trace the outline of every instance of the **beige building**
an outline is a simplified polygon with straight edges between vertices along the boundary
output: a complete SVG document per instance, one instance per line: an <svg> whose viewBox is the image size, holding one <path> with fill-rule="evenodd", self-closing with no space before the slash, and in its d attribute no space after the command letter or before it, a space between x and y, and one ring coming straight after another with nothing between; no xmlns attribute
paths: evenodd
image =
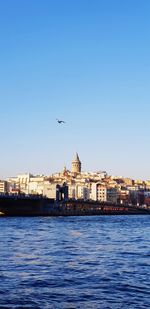
<svg viewBox="0 0 150 309"><path fill-rule="evenodd" d="M57 184L53 183L48 182L50 181L46 181L44 182L43 191L43 195L49 198L52 198L56 199L56 192Z"/></svg>

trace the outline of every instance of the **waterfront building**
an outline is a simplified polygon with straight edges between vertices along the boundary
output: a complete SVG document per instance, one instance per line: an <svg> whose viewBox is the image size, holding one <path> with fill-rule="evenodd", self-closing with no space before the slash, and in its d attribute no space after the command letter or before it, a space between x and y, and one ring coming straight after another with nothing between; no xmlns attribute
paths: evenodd
<svg viewBox="0 0 150 309"><path fill-rule="evenodd" d="M8 192L12 193L16 193L18 192L26 194L42 194L42 184L44 180L44 176L43 175L33 176L32 174L28 173L26 174L20 174L16 177L7 178L9 179L7 180L8 186Z"/></svg>
<svg viewBox="0 0 150 309"><path fill-rule="evenodd" d="M28 193L31 194L37 194L42 195L43 193L44 179L46 178L42 175L38 175L30 177L30 179L28 185Z"/></svg>
<svg viewBox="0 0 150 309"><path fill-rule="evenodd" d="M76 184L72 185L68 185L68 197L72 199L72 198L75 199L79 199L88 200L90 196L90 188L89 190L88 186L84 186L83 184Z"/></svg>
<svg viewBox="0 0 150 309"><path fill-rule="evenodd" d="M91 188L91 196L90 196L92 200L99 201L106 201L107 199L107 195L106 186L103 185L99 182L95 183L92 183Z"/></svg>
<svg viewBox="0 0 150 309"><path fill-rule="evenodd" d="M10 190L11 190L11 186L13 183L13 190L16 191L21 192L27 194L28 194L28 185L30 181L30 177L31 177L33 176L29 173L25 173L27 174L20 174L16 177L12 177L8 179L8 181L10 186Z"/></svg>
<svg viewBox="0 0 150 309"><path fill-rule="evenodd" d="M3 180L0 180L0 193L6 193L7 191L7 181Z"/></svg>
<svg viewBox="0 0 150 309"><path fill-rule="evenodd" d="M124 186L124 188L119 190L119 195L118 200L119 198L119 203L123 204L127 204L130 203L131 197L129 191L130 190L127 190Z"/></svg>
<svg viewBox="0 0 150 309"><path fill-rule="evenodd" d="M118 189L116 188L107 188L106 192L107 190L107 201L112 203L116 203L115 204L118 202L119 192L118 194Z"/></svg>
<svg viewBox="0 0 150 309"><path fill-rule="evenodd" d="M106 201L114 203L116 203L118 202L119 192L118 194L118 189L113 187L109 187L104 185L99 182L97 183L92 183L91 188L91 194L90 196L92 200L99 201L103 202Z"/></svg>

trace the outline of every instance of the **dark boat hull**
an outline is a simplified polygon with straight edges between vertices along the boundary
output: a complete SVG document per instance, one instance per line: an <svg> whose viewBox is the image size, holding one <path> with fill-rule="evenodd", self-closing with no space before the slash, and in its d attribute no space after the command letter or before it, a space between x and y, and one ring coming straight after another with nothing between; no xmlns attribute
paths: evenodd
<svg viewBox="0 0 150 309"><path fill-rule="evenodd" d="M9 197L0 197L0 211L1 215L14 216L36 216L43 215L44 207L46 210L47 206L48 208L53 207L55 201L47 198L33 197L22 197L18 196L12 197L7 196Z"/></svg>
<svg viewBox="0 0 150 309"><path fill-rule="evenodd" d="M76 201L76 203L74 206L74 202L56 203L54 199L45 198L41 197L13 196L0 196L0 212L1 216L81 216L104 215L122 215L145 214L150 214L150 210L127 206L119 206L115 207L111 205L102 206L101 204L94 203L83 203L83 206L80 201ZM69 209L68 207L69 204Z"/></svg>

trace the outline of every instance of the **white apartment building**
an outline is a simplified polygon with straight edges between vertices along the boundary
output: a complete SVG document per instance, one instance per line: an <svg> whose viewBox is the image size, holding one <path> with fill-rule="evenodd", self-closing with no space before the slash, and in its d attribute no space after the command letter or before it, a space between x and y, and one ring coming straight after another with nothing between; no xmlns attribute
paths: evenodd
<svg viewBox="0 0 150 309"><path fill-rule="evenodd" d="M106 201L107 199L107 191L105 186L101 185L101 183L97 182L99 183L92 183L91 188L91 196L90 196L92 200L99 201Z"/></svg>
<svg viewBox="0 0 150 309"><path fill-rule="evenodd" d="M44 178L43 174L42 176L37 175L39 176L34 176L30 177L28 184L28 193L31 194L38 194L42 195L43 194L44 186Z"/></svg>
<svg viewBox="0 0 150 309"><path fill-rule="evenodd" d="M87 187L83 185L80 185L76 184L74 185L68 185L68 197L71 198L78 199L82 199L86 200L89 199L90 195L90 189Z"/></svg>
<svg viewBox="0 0 150 309"><path fill-rule="evenodd" d="M17 184L19 185L19 189L21 193L22 192L26 194L30 193L29 192L29 187L30 177L32 177L32 175L28 173L26 174L19 174L17 177Z"/></svg>
<svg viewBox="0 0 150 309"><path fill-rule="evenodd" d="M8 191L10 192L16 189L22 193L29 194L42 194L43 188L43 184L44 178L43 174L42 176L33 176L32 174L28 173L26 174L20 174L16 177L12 177L8 179Z"/></svg>
<svg viewBox="0 0 150 309"><path fill-rule="evenodd" d="M44 185L43 181L38 182L36 181L30 181L28 184L28 194L36 194L43 195Z"/></svg>
<svg viewBox="0 0 150 309"><path fill-rule="evenodd" d="M28 185L30 180L31 174L27 173L28 174L20 174L16 177L12 177L8 179L9 187L9 189L10 193L12 189L17 189L21 192L26 193L24 194L28 194Z"/></svg>
<svg viewBox="0 0 150 309"><path fill-rule="evenodd" d="M78 199L82 199L86 200L89 199L90 192L88 187L80 185L76 185L76 198Z"/></svg>

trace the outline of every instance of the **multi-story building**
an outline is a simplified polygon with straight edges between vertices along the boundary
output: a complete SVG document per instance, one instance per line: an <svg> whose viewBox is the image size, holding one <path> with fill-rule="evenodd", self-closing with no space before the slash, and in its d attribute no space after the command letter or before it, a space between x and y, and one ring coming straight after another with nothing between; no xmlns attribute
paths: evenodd
<svg viewBox="0 0 150 309"><path fill-rule="evenodd" d="M118 189L113 187L107 187L103 185L100 183L93 183L91 187L91 199L97 201L105 201L115 203L119 202L118 201Z"/></svg>
<svg viewBox="0 0 150 309"><path fill-rule="evenodd" d="M121 188L119 191L118 195L118 199L119 203L124 204L129 204L131 200L130 193L129 195L129 190L128 190L124 187L125 188Z"/></svg>
<svg viewBox="0 0 150 309"><path fill-rule="evenodd" d="M0 180L0 193L6 193L7 191L7 181L3 180Z"/></svg>
<svg viewBox="0 0 150 309"><path fill-rule="evenodd" d="M107 195L106 186L104 186L100 183L99 182L97 183L92 183L91 188L91 196L90 196L92 200L99 201L106 201L107 199Z"/></svg>
<svg viewBox="0 0 150 309"><path fill-rule="evenodd" d="M119 194L118 193L118 189L116 188L107 188L107 201L113 203L115 203L115 205L118 201Z"/></svg>
<svg viewBox="0 0 150 309"><path fill-rule="evenodd" d="M43 195L44 179L45 179L43 175L36 175L38 176L34 176L30 177L30 179L28 183L28 193L31 194L36 194Z"/></svg>

